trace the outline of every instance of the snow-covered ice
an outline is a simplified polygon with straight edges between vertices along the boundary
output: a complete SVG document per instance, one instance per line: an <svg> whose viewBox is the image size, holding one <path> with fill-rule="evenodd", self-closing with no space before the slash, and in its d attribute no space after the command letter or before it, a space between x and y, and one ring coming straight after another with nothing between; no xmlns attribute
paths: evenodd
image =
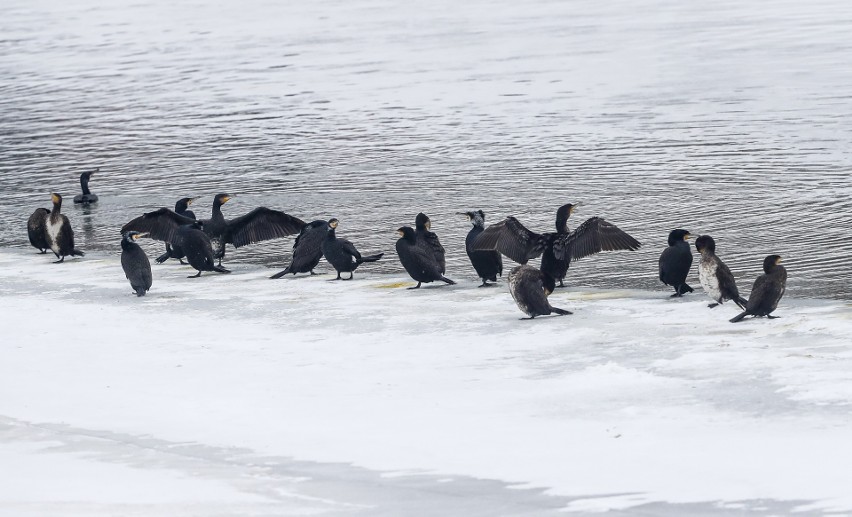
<svg viewBox="0 0 852 517"><path fill-rule="evenodd" d="M234 274L187 279L192 269L175 265L154 266L154 285L146 298L133 297L116 256L96 253L58 265L28 250L0 250L0 310L4 316L0 358L0 515L551 515L616 510L618 514L852 513L852 313L848 302L785 298L777 312L781 319L727 323L738 312L732 303L710 310L702 292L671 301L668 291L560 289L550 299L575 315L524 321L505 288L479 289L471 271L451 275L460 285L405 291L413 282L403 276L375 275L365 265L352 282L330 282L331 275L267 280L273 269L231 263Z"/></svg>

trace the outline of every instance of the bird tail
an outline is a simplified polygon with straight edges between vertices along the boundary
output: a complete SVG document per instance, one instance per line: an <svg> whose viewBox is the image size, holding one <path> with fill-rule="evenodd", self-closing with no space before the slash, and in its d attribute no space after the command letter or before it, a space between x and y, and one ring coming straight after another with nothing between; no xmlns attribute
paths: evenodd
<svg viewBox="0 0 852 517"><path fill-rule="evenodd" d="M561 315L570 315L573 313L572 312L562 309L554 307L551 307L551 311L554 313Z"/></svg>
<svg viewBox="0 0 852 517"><path fill-rule="evenodd" d="M688 292L694 292L694 289L684 282L679 288L678 291L679 294L684 294Z"/></svg>
<svg viewBox="0 0 852 517"><path fill-rule="evenodd" d="M745 310L747 307L747 300L740 296L736 296L733 300L741 309Z"/></svg>
<svg viewBox="0 0 852 517"><path fill-rule="evenodd" d="M440 279L449 285L455 285L456 283L454 281L443 276L442 275Z"/></svg>
<svg viewBox="0 0 852 517"><path fill-rule="evenodd" d="M137 297L140 297L145 296L146 292L146 290L142 287L136 287L135 290Z"/></svg>
<svg viewBox="0 0 852 517"><path fill-rule="evenodd" d="M83 251L75 249L72 249L71 253L69 254L72 256L83 256L85 255Z"/></svg>
<svg viewBox="0 0 852 517"><path fill-rule="evenodd" d="M163 263L168 260L171 256L169 251L166 251L166 252L155 259L155 262L159 264Z"/></svg>
<svg viewBox="0 0 852 517"><path fill-rule="evenodd" d="M223 267L218 265L213 265L215 266L212 266L213 271L219 272L222 273L230 273L231 271Z"/></svg>
<svg viewBox="0 0 852 517"><path fill-rule="evenodd" d="M740 321L745 318L748 314L748 311L744 311L735 317L729 320L731 323L735 323Z"/></svg>
<svg viewBox="0 0 852 517"><path fill-rule="evenodd" d="M377 261L383 257L384 253L378 253L380 254L371 255L364 257L363 255L361 258L358 262L361 263L369 262L373 262Z"/></svg>
<svg viewBox="0 0 852 517"><path fill-rule="evenodd" d="M290 273L290 268L289 266L282 271L281 271L269 277L271 279L278 279L289 273Z"/></svg>

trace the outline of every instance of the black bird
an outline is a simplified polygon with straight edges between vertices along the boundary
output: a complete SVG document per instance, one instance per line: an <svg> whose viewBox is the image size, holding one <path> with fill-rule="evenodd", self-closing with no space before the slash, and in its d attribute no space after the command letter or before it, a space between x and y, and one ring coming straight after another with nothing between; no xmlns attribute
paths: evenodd
<svg viewBox="0 0 852 517"><path fill-rule="evenodd" d="M509 289L512 296L521 311L530 317L521 319L533 319L538 316L555 313L559 315L571 315L570 311L552 307L547 299L555 288L555 279L546 273L527 265L522 265L512 269L508 276Z"/></svg>
<svg viewBox="0 0 852 517"><path fill-rule="evenodd" d="M328 223L323 220L316 220L303 226L293 245L293 252L290 264L282 271L270 277L272 279L277 279L287 274L305 273L308 272L312 275L316 274L313 270L318 264L323 255L322 248L322 244L326 236Z"/></svg>
<svg viewBox="0 0 852 517"><path fill-rule="evenodd" d="M40 250L40 254L45 254L50 247L47 238L46 229L47 221L50 211L44 208L37 208L29 218L27 224L28 237L32 246Z"/></svg>
<svg viewBox="0 0 852 517"><path fill-rule="evenodd" d="M455 282L443 276L440 264L435 255L434 250L429 243L418 238L415 230L410 227L404 226L397 230L400 236L396 244L396 249L400 262L411 277L418 282L416 286L407 289L416 289L421 287L422 282L428 283L439 280L453 286Z"/></svg>
<svg viewBox="0 0 852 517"><path fill-rule="evenodd" d="M763 264L764 274L759 276L755 281L747 303L746 310L730 320L730 322L738 322L748 315L760 317L765 316L771 319L778 318L770 314L775 310L786 289L787 271L781 264L782 258L778 255L770 255L765 258Z"/></svg>
<svg viewBox="0 0 852 517"><path fill-rule="evenodd" d="M365 262L374 262L380 259L383 255L383 253L362 257L352 243L345 239L339 239L336 237L335 230L338 225L338 220L333 218L328 221L326 234L321 246L323 254L328 262L332 265L337 272L337 276L335 280L342 280L340 272L350 272L350 276L347 280L351 280L355 269L361 264Z"/></svg>
<svg viewBox="0 0 852 517"><path fill-rule="evenodd" d="M445 248L440 243L437 235L431 231L431 219L422 212L417 214L415 222L417 241L422 241L434 255L442 275L446 272Z"/></svg>
<svg viewBox="0 0 852 517"><path fill-rule="evenodd" d="M82 193L75 196L73 200L75 204L87 204L96 203L98 200L98 196L90 192L88 185L90 178L94 173L99 171L99 168L94 171L83 172L80 176L80 182Z"/></svg>
<svg viewBox="0 0 852 517"><path fill-rule="evenodd" d="M183 259L186 255L180 247L173 247L170 243L166 243L166 252L154 260L158 263L162 263L166 261L170 258L178 258L181 264L186 264ZM179 215L195 220L196 218L195 213L187 208L198 198L182 198L176 202L174 212Z"/></svg>
<svg viewBox="0 0 852 517"><path fill-rule="evenodd" d="M61 213L62 196L53 192L52 196L53 208L46 221L46 240L50 248L59 260L54 263L63 263L66 256L84 256L83 252L75 248L73 231L69 219Z"/></svg>
<svg viewBox="0 0 852 517"><path fill-rule="evenodd" d="M668 246L662 253L659 259L659 277L662 282L673 287L676 292L670 297L680 297L686 293L695 291L685 282L693 260L691 249L687 241L691 234L685 229L676 229L671 231L668 237Z"/></svg>
<svg viewBox="0 0 852 517"><path fill-rule="evenodd" d="M560 286L564 286L562 281L567 271L570 261L575 260L604 251L623 250L635 250L642 246L640 242L614 225L599 217L589 218L572 232L567 229L567 218L578 205L565 204L557 212L557 232L538 234L527 229L515 217L509 217L502 221L486 228L475 241L473 247L477 250L496 250L516 262L522 264L542 254L542 271L560 282Z"/></svg>
<svg viewBox="0 0 852 517"><path fill-rule="evenodd" d="M731 300L743 309L746 308L747 301L740 296L734 277L729 268L715 253L716 245L714 239L708 235L700 235L695 242L695 246L701 257L698 264L699 281L706 293L715 301L707 306L711 308L715 307L727 300Z"/></svg>
<svg viewBox="0 0 852 517"><path fill-rule="evenodd" d="M121 263L126 277L130 282L132 288L138 297L144 296L152 285L152 273L150 263L148 257L142 249L136 242L137 239L148 236L146 234L134 231L130 231L123 234L121 244L122 251L121 258Z"/></svg>
<svg viewBox="0 0 852 517"><path fill-rule="evenodd" d="M214 257L218 259L220 265L225 253L225 244L230 243L236 248L250 244L287 236L297 233L305 225L304 221L280 211L274 210L264 207L259 207L240 217L230 220L225 219L220 207L234 197L228 194L221 193L214 197L211 219L203 220L204 231L210 237L214 252Z"/></svg>
<svg viewBox="0 0 852 517"><path fill-rule="evenodd" d="M188 278L196 278L200 276L202 271L211 271L223 273L230 273L230 271L221 266L216 265L210 239L203 229L204 225L203 221L198 221L179 215L167 208L162 208L153 212L143 214L124 225L121 230L122 234L131 231L146 232L153 239L167 242L182 249L189 264L199 273Z"/></svg>
<svg viewBox="0 0 852 517"><path fill-rule="evenodd" d="M460 213L463 215L467 215L473 226L465 238L466 251L470 261L477 273L478 277L482 279L482 284L478 287L484 287L493 286L497 284L489 284L488 281L496 282L498 275L502 276L503 265L500 253L496 251L476 250L473 245L475 241L485 229L484 223L485 219L485 213L481 210Z"/></svg>

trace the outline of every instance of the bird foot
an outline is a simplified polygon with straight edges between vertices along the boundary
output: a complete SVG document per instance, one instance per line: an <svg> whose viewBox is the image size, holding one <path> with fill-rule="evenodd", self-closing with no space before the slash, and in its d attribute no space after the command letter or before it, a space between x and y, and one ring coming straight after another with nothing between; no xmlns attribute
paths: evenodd
<svg viewBox="0 0 852 517"><path fill-rule="evenodd" d="M672 298L677 298L682 297L682 294L678 292L676 292L669 297Z"/></svg>
<svg viewBox="0 0 852 517"><path fill-rule="evenodd" d="M714 308L721 304L718 303L710 303L712 304L708 304L708 308Z"/></svg>
<svg viewBox="0 0 852 517"><path fill-rule="evenodd" d="M767 319L778 319L781 318L777 316L767 315Z"/></svg>
<svg viewBox="0 0 852 517"><path fill-rule="evenodd" d="M192 275L187 277L188 278L199 278L201 275L201 271L199 271L196 275Z"/></svg>
<svg viewBox="0 0 852 517"><path fill-rule="evenodd" d="M65 257L63 256L60 260L52 262L55 264L63 263Z"/></svg>
<svg viewBox="0 0 852 517"><path fill-rule="evenodd" d="M495 283L490 283L492 284L486 283L484 281L484 283L478 286L478 287L482 288L483 287L495 287L498 285Z"/></svg>

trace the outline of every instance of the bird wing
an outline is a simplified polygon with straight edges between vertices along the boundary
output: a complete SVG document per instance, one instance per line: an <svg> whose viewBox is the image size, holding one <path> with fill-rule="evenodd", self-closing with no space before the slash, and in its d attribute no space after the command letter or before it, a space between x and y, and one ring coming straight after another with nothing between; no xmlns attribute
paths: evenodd
<svg viewBox="0 0 852 517"><path fill-rule="evenodd" d="M361 260L361 255L350 241L343 239L337 239L341 246L343 250L344 250L350 254L357 260Z"/></svg>
<svg viewBox="0 0 852 517"><path fill-rule="evenodd" d="M441 273L446 272L446 266L445 249L440 243L438 236L434 232L428 231L424 233L425 241L433 252Z"/></svg>
<svg viewBox="0 0 852 517"><path fill-rule="evenodd" d="M327 233L325 221L321 221L322 225L316 225L312 223L304 226L294 242L293 249L292 265L310 264L314 261L318 261L322 255L322 243Z"/></svg>
<svg viewBox="0 0 852 517"><path fill-rule="evenodd" d="M226 242L231 242L236 248L254 243L292 235L300 231L305 224L305 222L295 217L280 211L262 207L258 207L247 214L229 221Z"/></svg>
<svg viewBox="0 0 852 517"><path fill-rule="evenodd" d="M737 288L734 277L727 265L721 260L721 259L717 259L717 265L716 276L718 280L720 292L727 297L734 297L739 296L738 288Z"/></svg>
<svg viewBox="0 0 852 517"><path fill-rule="evenodd" d="M174 241L178 230L181 225L192 224L194 220L180 215L167 208L162 208L155 211L146 213L132 220L124 225L121 229L122 234L128 231L146 232L150 234L150 238L171 243Z"/></svg>
<svg viewBox="0 0 852 517"><path fill-rule="evenodd" d="M510 216L503 221L489 226L479 235L473 243L474 250L496 250L516 262L524 264L530 259L538 257L545 249L547 242L544 236L531 231L525 227L515 218Z"/></svg>
<svg viewBox="0 0 852 517"><path fill-rule="evenodd" d="M194 212L190 210L185 210L182 215L184 216L195 220L197 218Z"/></svg>
<svg viewBox="0 0 852 517"><path fill-rule="evenodd" d="M625 250L635 250L642 246L640 242L613 224L598 217L591 217L569 234L562 234L557 237L553 247L555 258L562 260L568 258L575 260L604 251Z"/></svg>

